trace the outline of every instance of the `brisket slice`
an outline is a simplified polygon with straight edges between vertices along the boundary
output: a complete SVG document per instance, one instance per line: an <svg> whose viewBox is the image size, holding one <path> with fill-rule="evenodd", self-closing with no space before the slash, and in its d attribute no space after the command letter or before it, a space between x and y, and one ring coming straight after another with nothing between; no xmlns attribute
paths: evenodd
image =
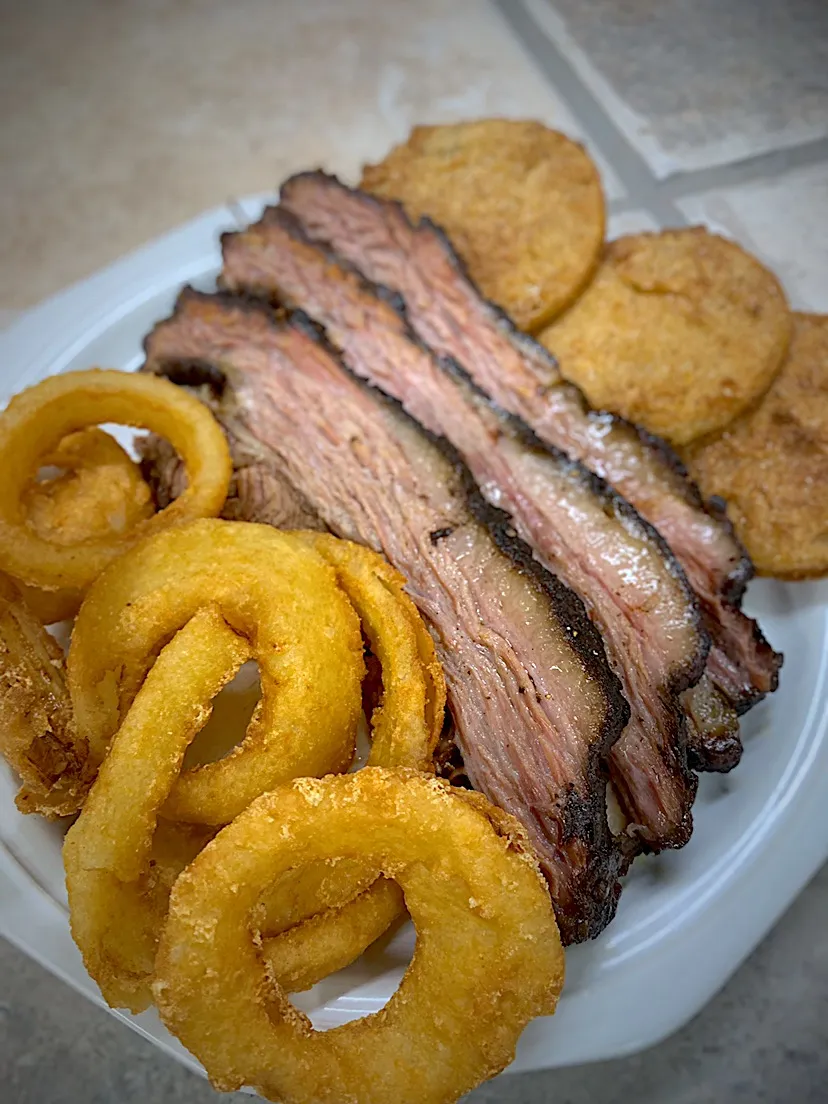
<svg viewBox="0 0 828 1104"><path fill-rule="evenodd" d="M691 832L695 777L687 768L685 716L678 695L702 676L708 644L693 596L681 571L655 532L600 479L543 442L519 419L502 411L451 362L442 364L412 333L404 317L356 272L306 237L294 216L278 209L263 223L223 237L224 263L222 282L230 290L260 293L307 312L324 327L349 369L398 399L409 414L457 448L488 501L510 513L514 526L542 563L578 594L602 634L610 663L620 679L632 712L628 727L610 754L610 776L629 825L629 836L652 850L685 844Z"/></svg>
<svg viewBox="0 0 828 1104"><path fill-rule="evenodd" d="M503 313L480 297L443 233L426 219L413 226L400 205L349 189L334 178L317 172L295 176L282 186L281 203L300 219L310 235L325 241L374 281L397 291L403 296L410 321L417 334L440 355L454 357L502 407L522 417L542 439L556 446L604 478L656 528L675 553L699 599L712 642L707 670L714 685L737 712L742 712L776 688L782 657L769 646L755 622L740 612L740 602L753 568L718 502L705 503L668 445L616 416L589 410L579 389L561 379L555 359L534 340L518 332Z"/></svg>
<svg viewBox="0 0 828 1104"><path fill-rule="evenodd" d="M233 467L233 474L221 517L227 520L256 521L278 528L297 528L323 530L327 527L297 489L291 485L282 472L273 466L255 443L227 433ZM175 450L165 439L152 433L136 439L142 474L152 490L157 509L163 509L185 489L187 482L185 467ZM216 389L223 387L223 377L208 363L198 363L197 358L191 357L176 364L170 360L165 367L165 374L177 384L190 387L206 402L210 402ZM213 409L217 418L221 423L221 410ZM149 338L144 343L145 354Z"/></svg>
<svg viewBox="0 0 828 1104"><path fill-rule="evenodd" d="M265 461L237 462L234 456L234 469L227 498L220 516L226 520L257 521L278 528L296 528L326 530L325 525L279 471L275 471ZM187 481L185 468L177 453L165 439L151 433L136 441L143 477L152 489L157 509L163 509L185 489Z"/></svg>
<svg viewBox="0 0 828 1104"><path fill-rule="evenodd" d="M230 435L285 476L334 533L380 550L406 577L408 590L431 629L446 676L449 701L467 774L474 787L521 820L536 850L549 883L564 938L570 943L598 934L615 912L621 856L609 832L602 761L626 722L629 710L604 656L601 640L576 597L538 564L515 533L506 514L487 505L454 449L409 418L398 404L351 374L308 321L299 316L282 324L265 308L185 291L172 318L156 327L146 343L149 370L162 371L170 363L174 377L189 360L219 364L225 380L213 404Z"/></svg>

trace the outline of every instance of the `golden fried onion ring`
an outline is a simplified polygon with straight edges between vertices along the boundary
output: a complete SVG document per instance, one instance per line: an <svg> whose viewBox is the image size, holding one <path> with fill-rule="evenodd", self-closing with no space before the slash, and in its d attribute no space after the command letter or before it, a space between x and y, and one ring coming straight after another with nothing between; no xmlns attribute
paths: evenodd
<svg viewBox="0 0 828 1104"><path fill-rule="evenodd" d="M0 751L23 783L15 802L21 812L31 812L54 818L73 814L80 807L91 780L88 770L88 748L76 732L64 675L62 651L25 603L13 581L0 573Z"/></svg>
<svg viewBox="0 0 828 1104"><path fill-rule="evenodd" d="M381 665L383 689L380 703L371 716L372 747L367 765L415 767L432 770L433 753L443 725L446 690L443 672L436 655L433 641L418 611L404 590L405 579L381 557L365 547L325 534L309 532L296 533L335 568L338 581L356 610L371 649Z"/></svg>
<svg viewBox="0 0 828 1104"><path fill-rule="evenodd" d="M42 465L64 469L61 473L43 481L31 480L23 495L24 508L29 523L40 537L58 544L70 544L127 531L155 512L151 492L138 466L112 436L95 426L71 434L62 440L54 451L43 458ZM79 589L45 590L20 584L20 588L29 607L45 625L75 617L84 593Z"/></svg>
<svg viewBox="0 0 828 1104"><path fill-rule="evenodd" d="M106 565L144 536L198 517L218 515L225 500L232 470L228 447L220 427L204 404L182 389L156 376L94 369L50 377L14 397L0 417L0 469L5 474L0 485L0 568L32 587L85 589ZM65 546L39 535L27 522L25 496L32 477L67 434L107 421L151 430L166 438L184 460L188 477L188 488L167 508L122 533L110 533Z"/></svg>
<svg viewBox="0 0 828 1104"><path fill-rule="evenodd" d="M87 968L110 1004L140 1011L151 1003L148 981L151 976L160 918L164 915L164 887L152 879L151 858L159 811L178 777L186 748L209 717L212 700L249 656L249 644L228 626L216 609L207 607L198 611L161 652L138 693L116 737L78 818L66 836L63 852L72 931Z"/></svg>
<svg viewBox="0 0 828 1104"><path fill-rule="evenodd" d="M418 1102L436 1104L455 1099L510 1062L521 1030L533 1016L553 1013L563 980L563 953L548 892L518 823L479 800L470 801L437 779L412 771L369 768L352 775L300 780L261 797L208 845L175 883L158 953L153 993L163 1022L202 1063L216 1088L230 1092L248 1083L268 1099L289 1102L359 1100L361 1104L398 1104L416 1083ZM297 863L326 861L358 855L401 884L418 936L414 957L397 992L380 1012L332 1031L317 1032L268 975L251 924L262 889Z"/></svg>
<svg viewBox="0 0 828 1104"><path fill-rule="evenodd" d="M244 740L223 759L184 771L172 787L163 812L168 819L215 825L226 824L263 791L292 778L347 769L352 759L361 707L360 682L364 668L359 621L330 568L307 543L265 525L207 519L156 534L124 555L100 576L90 589L75 623L68 658L69 685L79 733L87 740L95 766L103 761L109 742L122 723L158 651L202 607L211 603L245 640L246 656L258 659L263 696ZM181 698L182 681L171 677L165 694Z"/></svg>
<svg viewBox="0 0 828 1104"><path fill-rule="evenodd" d="M404 578L379 556L364 547L321 533L297 533L335 567L338 579L360 617L364 634L382 669L382 695L371 716L372 746L367 765L433 770L433 754L444 720L445 682L432 639L416 608L404 591ZM331 973L352 963L405 912L402 892L394 882L377 876L371 865L357 860L344 860L334 866L322 863L322 869L305 865L275 885L263 897L262 935L267 936L262 949L272 975L287 992L303 992Z"/></svg>
<svg viewBox="0 0 828 1104"><path fill-rule="evenodd" d="M398 919L406 913L402 889L395 882L384 877L376 878L375 872L363 867L371 879L371 885L360 893L353 895L353 880L347 884L348 899L341 906L331 906L281 932L271 934L267 926L261 927L262 953L271 976L288 994L305 991L330 974L351 964ZM277 883L276 889L283 893L285 883ZM315 908L321 908L325 898L320 898ZM303 878L294 876L293 880L302 885ZM307 889L303 885L302 894L307 897ZM279 899L278 894L272 894L272 899ZM308 868L300 868L301 875Z"/></svg>
<svg viewBox="0 0 828 1104"><path fill-rule="evenodd" d="M360 705L361 642L357 625L321 619L327 635L346 642L351 629L352 679L329 680L338 670L319 635L321 608L301 606L303 587L329 611L351 599L372 647L383 660L383 697L375 715L378 739L371 756L421 768L429 763L444 702L444 686L431 641L409 599L402 594L402 578L372 551L327 537L280 533L266 526L203 520L149 539L107 570L92 588L77 621L70 651L71 678L78 716L94 721L85 731L95 746L108 744L107 729L125 715L81 818L70 835L65 856L75 937L107 1000L136 1009L146 1005L153 950L166 882L148 864L159 812L215 824L239 811L225 804L246 744L250 763L244 784L259 783L259 793L279 781L305 773L293 759L286 767L276 759L282 742L295 734L307 712L316 719L317 731L305 730L300 751L319 738L320 719L337 715L335 705L309 695L321 687L342 710L346 743L334 746L335 765L317 761L316 770L344 769L353 754L353 734ZM361 860L295 870L262 901L262 929L272 972L293 989L305 988L352 961L403 912L401 892ZM251 654L255 635L262 674L263 703L242 746L221 761L181 773L184 752L209 715L211 699ZM282 665L286 657L280 610L287 607L301 637L313 637L316 680L301 676L310 659L303 651L298 668L267 674L276 641ZM189 808L186 801L189 778L210 782ZM292 682L302 691L301 701L280 700ZM171 633L175 634L146 673L147 659ZM120 916L118 927L110 929L112 914ZM237 622L235 633L223 618Z"/></svg>

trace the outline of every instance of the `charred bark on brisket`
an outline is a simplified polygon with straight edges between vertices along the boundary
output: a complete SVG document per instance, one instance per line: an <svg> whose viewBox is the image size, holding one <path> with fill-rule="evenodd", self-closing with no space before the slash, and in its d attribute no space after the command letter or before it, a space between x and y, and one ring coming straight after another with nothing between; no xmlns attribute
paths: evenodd
<svg viewBox="0 0 828 1104"><path fill-rule="evenodd" d="M314 328L297 316L281 325L266 311L189 291L181 298L174 317L156 328L147 340L148 369L163 372L165 363L199 358L216 364L226 380L221 399L211 399L231 440L282 474L332 531L380 550L407 577L409 590L431 628L447 678L450 705L467 774L475 787L522 820L548 879L564 937L571 943L597 934L614 914L622 858L607 825L603 759L627 721L628 707L604 656L602 641L576 597L541 567L515 533L509 517L486 503L456 452L447 443L424 430L387 396L351 374Z"/></svg>
<svg viewBox="0 0 828 1104"><path fill-rule="evenodd" d="M426 219L413 226L400 205L349 188L320 172L299 174L282 185L281 204L295 214L313 237L320 237L374 280L402 294L415 332L440 354L454 356L503 407L522 417L545 440L580 460L611 484L660 532L678 558L698 596L712 644L707 666L711 681L738 714L776 688L782 657L769 646L755 622L738 608L753 567L718 504L704 502L677 456L666 443L617 416L591 411L577 388L561 379L555 359L534 340L518 331L505 314L480 296L444 234ZM721 762L720 729L714 731L710 756L711 770ZM706 766L703 733L696 732L696 757L700 769ZM729 757L738 762L738 735Z"/></svg>
<svg viewBox="0 0 828 1104"><path fill-rule="evenodd" d="M687 766L685 716L679 696L702 675L708 644L694 599L681 570L655 531L600 479L543 441L520 419L501 410L453 360L440 363L414 335L394 298L371 286L361 274L306 237L293 215L279 209L245 232L224 235L223 285L231 290L256 291L309 312L326 329L350 369L398 399L425 427L448 438L460 452L489 501L506 509L516 529L543 564L579 595L603 636L610 663L620 679L632 712L631 722L610 755L610 776L627 819L630 839L651 850L684 845L692 832L691 808L697 783Z"/></svg>

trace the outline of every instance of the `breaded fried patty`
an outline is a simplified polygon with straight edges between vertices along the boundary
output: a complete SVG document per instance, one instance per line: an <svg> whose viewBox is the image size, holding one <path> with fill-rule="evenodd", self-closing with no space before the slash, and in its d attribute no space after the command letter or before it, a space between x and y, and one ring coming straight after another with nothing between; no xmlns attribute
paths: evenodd
<svg viewBox="0 0 828 1104"><path fill-rule="evenodd" d="M446 231L485 297L500 305L521 328L534 331L547 323L574 300L588 280L598 261L605 230L605 208L598 170L585 150L566 136L533 121L486 119L452 125L414 127L407 141L393 149L381 163L364 167L361 187L382 197L400 200L413 220L426 214Z"/></svg>
<svg viewBox="0 0 828 1104"><path fill-rule="evenodd" d="M727 501L727 511L760 573L794 580L828 574L828 315L795 314L791 351L774 383L759 406L730 425L718 439L687 449L686 460L706 496L719 495Z"/></svg>
<svg viewBox="0 0 828 1104"><path fill-rule="evenodd" d="M576 304L541 334L541 341L558 357L563 375L583 388L592 406L617 412L679 445L718 431L762 397L777 374L789 345L792 323L785 295L775 277L741 247L700 227L625 236L609 244L595 278Z"/></svg>

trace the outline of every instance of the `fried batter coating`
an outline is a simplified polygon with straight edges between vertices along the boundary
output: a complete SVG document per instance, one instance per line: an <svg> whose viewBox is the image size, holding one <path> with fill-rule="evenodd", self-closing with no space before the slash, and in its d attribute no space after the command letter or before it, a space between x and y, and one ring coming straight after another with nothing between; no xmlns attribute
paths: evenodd
<svg viewBox="0 0 828 1104"><path fill-rule="evenodd" d="M594 281L573 307L541 334L540 340L558 357L563 375L582 387L593 406L619 413L677 444L684 444L721 429L763 396L780 368L790 342L792 320L783 290L774 276L741 247L700 227L625 236L608 245Z"/></svg>
<svg viewBox="0 0 828 1104"><path fill-rule="evenodd" d="M485 119L451 125L414 127L406 142L394 148L380 164L364 166L361 187L378 195L400 200L411 218L427 215L445 229L483 294L502 307L522 329L540 329L576 298L597 265L605 231L605 206L598 169L581 145L535 121Z"/></svg>
<svg viewBox="0 0 828 1104"><path fill-rule="evenodd" d="M87 746L76 734L65 678L62 651L24 602L17 588L9 578L0 573L0 751L23 782L16 800L20 812L36 812L52 819L78 812L89 784Z"/></svg>
<svg viewBox="0 0 828 1104"><path fill-rule="evenodd" d="M718 439L700 443L684 454L693 475L707 496L718 495L727 501L727 512L760 574L790 579L817 577L828 574L828 315L794 314L794 336L786 362L759 407L732 423Z"/></svg>
<svg viewBox="0 0 828 1104"><path fill-rule="evenodd" d="M122 533L154 512L150 488L143 478L140 469L113 437L96 427L90 427L66 436L44 463L64 469L61 473L42 481L33 480L24 496L29 522L40 536L60 544L70 545L94 537L105 536L111 532Z"/></svg>
<svg viewBox="0 0 828 1104"><path fill-rule="evenodd" d="M52 454L44 458L44 465L65 469L47 480L32 479L22 499L28 522L39 536L56 544L70 545L116 533L123 533L154 513L151 491L138 466L113 437L96 427L89 427L66 436ZM78 589L45 590L20 583L20 588L28 606L45 625L75 617L83 597L83 591Z"/></svg>
<svg viewBox="0 0 828 1104"><path fill-rule="evenodd" d="M481 795L470 796L420 772L369 767L352 775L297 780L257 799L203 851L175 883L159 948L153 992L162 1021L203 1064L214 1086L226 1092L248 1084L269 1100L392 1104L415 1099L421 1104L448 1104L505 1067L528 1020L554 1012L563 981L564 957L550 899L525 835L515 819L491 807ZM316 1031L268 971L250 920L263 887L296 865L360 856L401 887L418 935L414 957L396 992L379 1012L331 1031Z"/></svg>

